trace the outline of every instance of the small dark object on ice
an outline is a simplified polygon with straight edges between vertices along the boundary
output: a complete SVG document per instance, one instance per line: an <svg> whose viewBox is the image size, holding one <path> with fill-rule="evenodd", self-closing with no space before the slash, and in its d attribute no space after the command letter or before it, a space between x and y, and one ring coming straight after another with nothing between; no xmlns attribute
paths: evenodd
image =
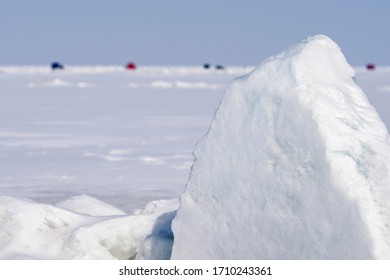
<svg viewBox="0 0 390 280"><path fill-rule="evenodd" d="M126 69L133 70L135 70L137 67L135 63L131 62L126 65Z"/></svg>
<svg viewBox="0 0 390 280"><path fill-rule="evenodd" d="M64 67L61 63L57 62L53 62L51 65L52 70L57 70L57 69L61 70L65 68Z"/></svg>
<svg viewBox="0 0 390 280"><path fill-rule="evenodd" d="M205 63L204 65L203 63L203 68L205 69L209 69L210 68L210 64L209 63Z"/></svg>
<svg viewBox="0 0 390 280"><path fill-rule="evenodd" d="M366 69L369 70L375 70L376 66L374 65L376 64L370 63L366 65Z"/></svg>
<svg viewBox="0 0 390 280"><path fill-rule="evenodd" d="M214 67L218 70L222 70L226 68L222 65L217 65Z"/></svg>

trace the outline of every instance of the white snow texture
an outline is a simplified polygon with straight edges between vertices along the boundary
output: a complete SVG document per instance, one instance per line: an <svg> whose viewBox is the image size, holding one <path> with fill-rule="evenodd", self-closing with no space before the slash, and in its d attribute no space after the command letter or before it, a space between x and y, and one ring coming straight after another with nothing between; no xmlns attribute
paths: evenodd
<svg viewBox="0 0 390 280"><path fill-rule="evenodd" d="M169 259L172 245L171 221L177 207L177 200L163 200L150 202L143 211L139 211L133 215L127 215L122 211L89 196L84 195L71 198L55 206L37 203L31 200L0 196L0 259L135 259Z"/></svg>
<svg viewBox="0 0 390 280"><path fill-rule="evenodd" d="M174 238L172 259L390 259L390 228L389 161L390 149L387 129L361 89L354 82L354 70L349 65L337 44L326 36L318 35L307 39L266 60L251 73L232 82L227 89L208 132L195 148L195 159L186 188L181 198L180 207L172 223Z"/></svg>

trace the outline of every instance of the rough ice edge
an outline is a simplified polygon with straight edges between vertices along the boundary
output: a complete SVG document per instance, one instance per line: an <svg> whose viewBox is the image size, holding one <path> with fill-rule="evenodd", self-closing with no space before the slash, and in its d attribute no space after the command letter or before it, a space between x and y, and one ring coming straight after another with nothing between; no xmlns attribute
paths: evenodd
<svg viewBox="0 0 390 280"><path fill-rule="evenodd" d="M62 207L39 203L26 199L0 196L0 259L132 259L137 258L160 259L169 258L172 244L172 234L170 235L170 222L178 206L178 199L170 200L152 201L142 210L138 210L134 215L126 215L120 210L89 196L80 196L58 204ZM159 244L159 247L147 247L149 244ZM144 240L150 243L145 244Z"/></svg>

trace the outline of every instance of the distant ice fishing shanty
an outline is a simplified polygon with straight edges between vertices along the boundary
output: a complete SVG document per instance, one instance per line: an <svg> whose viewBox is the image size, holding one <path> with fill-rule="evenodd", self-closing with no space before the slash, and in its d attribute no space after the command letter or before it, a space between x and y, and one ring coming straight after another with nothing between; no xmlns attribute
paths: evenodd
<svg viewBox="0 0 390 280"><path fill-rule="evenodd" d="M131 70L135 70L137 67L135 63L134 62L130 62L126 65L126 69Z"/></svg>
<svg viewBox="0 0 390 280"><path fill-rule="evenodd" d="M222 70L226 68L222 65L220 64L216 64L218 65L215 65L215 69L220 70ZM210 69L211 67L212 66L208 63L204 63L203 66L204 69Z"/></svg>
<svg viewBox="0 0 390 280"><path fill-rule="evenodd" d="M57 62L53 62L51 65L51 69L54 70L62 70L64 69L64 65L60 64L62 63Z"/></svg>

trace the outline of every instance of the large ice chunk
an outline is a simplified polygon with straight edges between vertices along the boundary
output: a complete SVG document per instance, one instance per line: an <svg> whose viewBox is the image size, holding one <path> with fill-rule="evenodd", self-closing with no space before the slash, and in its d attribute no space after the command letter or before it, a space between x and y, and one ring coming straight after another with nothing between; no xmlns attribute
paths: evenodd
<svg viewBox="0 0 390 280"><path fill-rule="evenodd" d="M307 39L266 60L251 73L232 82L224 96L208 132L194 150L195 159L185 191L181 198L181 204L173 223L174 241L172 259L390 259L389 194L389 159L390 149L387 129L361 89L353 82L354 73L336 43L326 36L318 35Z"/></svg>
<svg viewBox="0 0 390 280"><path fill-rule="evenodd" d="M132 215L127 215L117 208L89 196L78 196L61 203L56 207L52 205L38 203L31 200L0 196L0 259L135 259L143 259L147 258L160 259L169 259L171 252L173 238L170 227L171 221L178 206L178 200L163 200L150 202L143 211L138 211Z"/></svg>

